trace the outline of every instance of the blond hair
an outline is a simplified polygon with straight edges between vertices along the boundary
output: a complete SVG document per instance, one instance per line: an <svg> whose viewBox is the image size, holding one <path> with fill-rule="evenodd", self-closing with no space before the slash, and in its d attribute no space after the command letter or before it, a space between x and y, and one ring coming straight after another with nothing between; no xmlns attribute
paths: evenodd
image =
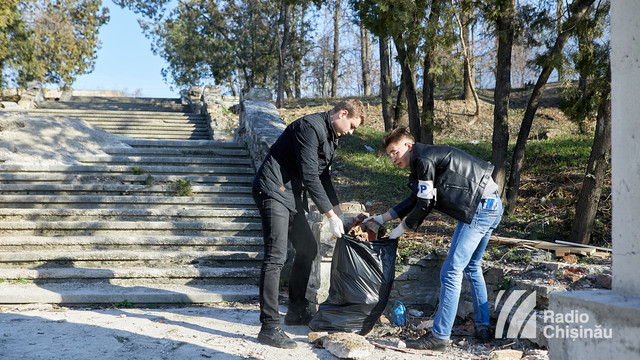
<svg viewBox="0 0 640 360"><path fill-rule="evenodd" d="M338 111L345 110L348 112L348 118L360 118L360 125L364 125L366 116L365 114L364 107L361 101L356 99L348 99L342 101L336 105L334 107L331 111L331 114L337 113Z"/></svg>

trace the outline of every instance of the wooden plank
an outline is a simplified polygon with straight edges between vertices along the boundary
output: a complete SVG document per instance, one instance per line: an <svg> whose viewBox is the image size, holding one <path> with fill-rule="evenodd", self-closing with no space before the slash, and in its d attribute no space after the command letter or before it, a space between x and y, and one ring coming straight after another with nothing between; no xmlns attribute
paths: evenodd
<svg viewBox="0 0 640 360"><path fill-rule="evenodd" d="M558 240L555 240L555 243L573 246L573 247L588 248L607 252L611 252L613 250L608 248L599 247L583 244L576 243Z"/></svg>

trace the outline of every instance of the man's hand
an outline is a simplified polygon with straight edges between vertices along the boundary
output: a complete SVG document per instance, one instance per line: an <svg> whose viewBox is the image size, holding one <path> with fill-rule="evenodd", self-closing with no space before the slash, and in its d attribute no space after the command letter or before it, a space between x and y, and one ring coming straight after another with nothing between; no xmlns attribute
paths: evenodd
<svg viewBox="0 0 640 360"><path fill-rule="evenodd" d="M390 239L396 239L403 235L409 228L404 224L404 220L402 223L392 230L389 236Z"/></svg>
<svg viewBox="0 0 640 360"><path fill-rule="evenodd" d="M337 237L338 238L342 237L344 234L344 226L342 221L339 216L335 215L333 216L328 218L331 233Z"/></svg>
<svg viewBox="0 0 640 360"><path fill-rule="evenodd" d="M384 225L384 220L382 215L374 215L376 216L372 216L365 218L362 222L362 223L366 223L369 221L374 221L380 225Z"/></svg>

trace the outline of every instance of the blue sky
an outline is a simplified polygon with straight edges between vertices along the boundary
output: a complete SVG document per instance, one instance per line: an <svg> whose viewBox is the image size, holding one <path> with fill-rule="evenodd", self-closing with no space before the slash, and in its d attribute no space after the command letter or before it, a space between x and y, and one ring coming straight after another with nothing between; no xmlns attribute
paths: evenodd
<svg viewBox="0 0 640 360"><path fill-rule="evenodd" d="M79 76L73 86L74 89L85 90L120 90L132 96L139 88L142 97L164 97L175 98L179 97L178 90L171 91L169 85L165 83L160 72L163 67L167 67L167 63L160 57L152 54L150 40L145 38L137 22L137 15L126 9L121 9L109 0L105 0L102 4L110 9L110 21L101 27L99 34L102 46L98 51L94 71L89 74Z"/></svg>

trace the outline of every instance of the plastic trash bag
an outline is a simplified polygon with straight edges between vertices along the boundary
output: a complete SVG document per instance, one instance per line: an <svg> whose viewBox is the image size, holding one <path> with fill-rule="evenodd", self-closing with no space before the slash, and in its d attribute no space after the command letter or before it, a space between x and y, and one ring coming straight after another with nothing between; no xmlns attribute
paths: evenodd
<svg viewBox="0 0 640 360"><path fill-rule="evenodd" d="M329 295L326 301L320 304L318 311L308 326L313 330L318 331L349 332L365 335L371 331L387 304L395 275L395 262L398 240L385 238L373 242L356 240L355 238L346 235L337 240L332 259Z"/></svg>

